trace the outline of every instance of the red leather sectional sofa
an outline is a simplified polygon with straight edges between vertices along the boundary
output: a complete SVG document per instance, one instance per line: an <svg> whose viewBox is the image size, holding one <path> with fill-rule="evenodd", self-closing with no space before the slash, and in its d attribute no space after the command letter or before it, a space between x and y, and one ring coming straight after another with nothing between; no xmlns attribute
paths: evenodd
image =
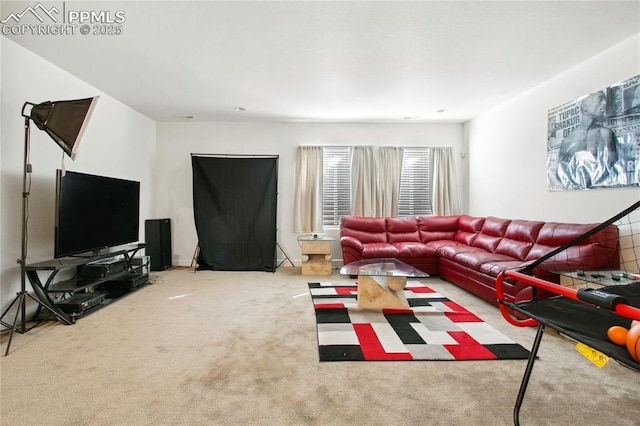
<svg viewBox="0 0 640 426"><path fill-rule="evenodd" d="M519 269L591 230L599 224L572 224L459 215L403 218L379 218L348 216L341 219L341 245L344 264L371 258L396 258L431 275L436 275L463 288L495 305L497 301L495 282L499 273L507 269ZM556 282L560 279L554 272L581 269L591 270L606 269L617 269L619 265L619 249L618 228L612 225L551 258L534 269L534 275ZM531 288L521 283L504 281L505 299L510 302L531 299Z"/></svg>

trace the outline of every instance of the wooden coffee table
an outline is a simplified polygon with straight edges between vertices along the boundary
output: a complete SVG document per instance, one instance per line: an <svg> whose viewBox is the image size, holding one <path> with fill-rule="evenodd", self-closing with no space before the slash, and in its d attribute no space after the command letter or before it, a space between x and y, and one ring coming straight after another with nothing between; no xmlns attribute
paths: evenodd
<svg viewBox="0 0 640 426"><path fill-rule="evenodd" d="M404 294L407 278L426 278L430 275L394 258L378 258L376 259L368 259L350 263L342 267L340 271L341 275L358 276L358 283L357 304L360 309L406 309L410 307Z"/></svg>

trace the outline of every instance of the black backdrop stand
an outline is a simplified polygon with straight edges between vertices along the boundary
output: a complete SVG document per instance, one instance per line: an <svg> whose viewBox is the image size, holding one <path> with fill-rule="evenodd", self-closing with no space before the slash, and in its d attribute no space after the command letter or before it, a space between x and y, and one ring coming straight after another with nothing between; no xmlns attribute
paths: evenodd
<svg viewBox="0 0 640 426"><path fill-rule="evenodd" d="M292 267L296 267L292 261L284 250L279 243L276 243L277 247L282 253L284 255L284 259L283 259L277 264L276 269L280 268L287 260L290 263ZM199 245L196 246L190 267L194 269L194 272L197 272L198 259L199 253ZM275 262L277 262L277 258L276 260ZM275 269L273 272L275 273Z"/></svg>
<svg viewBox="0 0 640 426"><path fill-rule="evenodd" d="M278 249L280 249L280 250L284 256L284 257L277 266L276 269L283 265L286 262L284 261L288 261L291 265L293 267L295 266L287 254L284 250L280 245L279 243L276 243Z"/></svg>
<svg viewBox="0 0 640 426"><path fill-rule="evenodd" d="M276 241L277 211L277 186L278 156L256 155L240 155L192 154L194 216L199 248L197 270L258 271L274 272L276 268L276 254L278 246Z"/></svg>

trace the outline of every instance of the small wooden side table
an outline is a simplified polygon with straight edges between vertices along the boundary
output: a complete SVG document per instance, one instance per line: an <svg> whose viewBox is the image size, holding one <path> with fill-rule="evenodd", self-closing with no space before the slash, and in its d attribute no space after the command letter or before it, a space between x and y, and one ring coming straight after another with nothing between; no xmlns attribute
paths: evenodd
<svg viewBox="0 0 640 426"><path fill-rule="evenodd" d="M331 275L332 257L332 243L336 239L328 237L308 235L298 236L298 242L301 247L302 257L301 255L302 265L302 275Z"/></svg>

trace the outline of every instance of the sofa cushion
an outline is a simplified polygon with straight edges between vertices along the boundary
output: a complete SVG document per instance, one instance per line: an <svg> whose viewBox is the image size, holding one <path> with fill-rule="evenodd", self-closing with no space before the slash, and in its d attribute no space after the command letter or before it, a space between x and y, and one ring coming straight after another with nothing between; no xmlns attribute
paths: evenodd
<svg viewBox="0 0 640 426"><path fill-rule="evenodd" d="M459 216L432 216L430 217L420 217L419 219L420 241L425 243L427 242L441 240L453 240L458 230L458 220Z"/></svg>
<svg viewBox="0 0 640 426"><path fill-rule="evenodd" d="M477 236L481 230L483 226L485 218L468 216L469 215L460 215L458 223L458 230L455 235L454 240L467 245L471 246L474 240Z"/></svg>
<svg viewBox="0 0 640 426"><path fill-rule="evenodd" d="M454 260L458 254L469 252L484 253L487 251L478 247L469 246L461 244L454 245L444 245L440 247L436 250L437 255L449 259Z"/></svg>
<svg viewBox="0 0 640 426"><path fill-rule="evenodd" d="M457 241L451 240L438 240L434 241L430 241L424 244L434 250L436 254L438 254L438 250L442 247L450 247L454 246L463 247L469 247L469 246L463 243Z"/></svg>
<svg viewBox="0 0 640 426"><path fill-rule="evenodd" d="M503 237L510 222L510 220L493 217L487 217L485 220L481 231L472 243L473 246L478 247L490 252L494 252Z"/></svg>
<svg viewBox="0 0 640 426"><path fill-rule="evenodd" d="M537 238L538 234L545 222L518 220L512 220L507 227L504 237L500 242L495 251L496 253L505 254L521 260L525 259L530 250Z"/></svg>
<svg viewBox="0 0 640 426"><path fill-rule="evenodd" d="M536 242L540 232L545 223L541 221L519 220L511 220L508 226L504 236L506 238L527 242Z"/></svg>
<svg viewBox="0 0 640 426"><path fill-rule="evenodd" d="M402 258L421 258L426 257L435 256L436 250L433 246L429 246L425 244L417 242L400 242L391 244L397 249L398 256Z"/></svg>
<svg viewBox="0 0 640 426"><path fill-rule="evenodd" d="M526 266L526 262L523 262L519 260L511 260L509 261L490 261L485 263L480 266L479 270L484 273L491 276L496 277L502 272L506 270L516 270Z"/></svg>
<svg viewBox="0 0 640 426"><path fill-rule="evenodd" d="M341 218L340 232L340 236L352 236L359 240L364 244L371 243L386 243L387 241L386 222L384 218L354 217L356 216L346 216Z"/></svg>
<svg viewBox="0 0 640 426"><path fill-rule="evenodd" d="M515 261L519 260L510 256L483 251L474 251L472 252L465 252L457 254L454 258L456 262L464 266L477 270L481 270L482 265L488 262L498 262Z"/></svg>
<svg viewBox="0 0 640 426"><path fill-rule="evenodd" d="M533 242L524 242L507 238L503 238L499 243L494 253L508 255L512 257L523 261L533 245Z"/></svg>
<svg viewBox="0 0 640 426"><path fill-rule="evenodd" d="M418 223L418 218L390 218L386 218L387 242L391 243L402 242L420 242L420 237Z"/></svg>
<svg viewBox="0 0 640 426"><path fill-rule="evenodd" d="M388 243L368 243L370 244L365 244L362 253L362 259L377 258L393 258L398 257L398 249L392 245Z"/></svg>

